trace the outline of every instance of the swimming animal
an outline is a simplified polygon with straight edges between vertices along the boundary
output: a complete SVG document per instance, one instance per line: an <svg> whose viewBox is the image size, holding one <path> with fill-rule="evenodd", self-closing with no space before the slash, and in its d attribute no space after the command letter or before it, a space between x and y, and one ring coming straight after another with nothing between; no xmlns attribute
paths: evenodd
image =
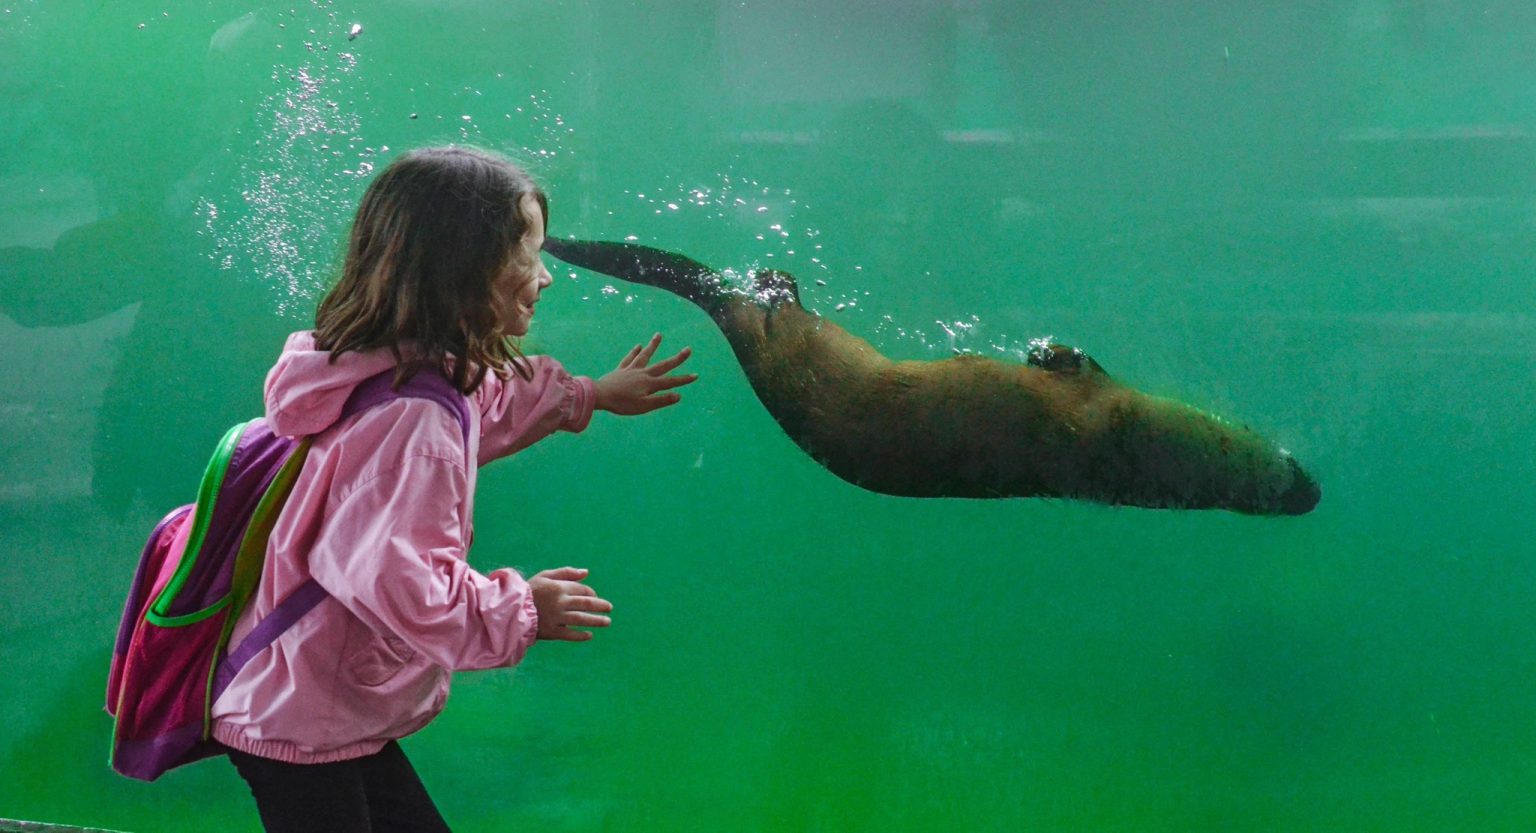
<svg viewBox="0 0 1536 833"><path fill-rule="evenodd" d="M757 271L743 289L721 273L682 255L631 243L548 240L544 250L569 264L681 295L705 310L724 333L758 398L790 438L827 469L852 484L875 492L907 497L1056 497L1153 508L1216 508L1257 515L1301 515L1315 508L1321 489L1286 450L1250 430L1173 400L1148 395L1116 381L1082 351L1055 343L1036 345L1022 364L963 354L937 361L891 361L862 339L802 307L794 277L776 270Z"/></svg>

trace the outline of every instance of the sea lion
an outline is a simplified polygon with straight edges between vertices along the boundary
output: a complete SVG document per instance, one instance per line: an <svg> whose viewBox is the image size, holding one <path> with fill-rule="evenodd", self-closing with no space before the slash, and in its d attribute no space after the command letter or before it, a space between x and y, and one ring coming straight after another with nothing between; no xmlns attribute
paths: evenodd
<svg viewBox="0 0 1536 833"><path fill-rule="evenodd" d="M859 487L890 495L914 497L1057 497L1153 508L1216 508L1258 515L1300 515L1312 510L1320 498L1320 487L1285 450L1252 431L1173 400L1148 395L1117 382L1083 351L1057 344L1038 344L1022 365L967 354L936 361L891 361L866 342L801 306L794 277L780 271L757 271L743 289L719 272L682 255L634 244L549 239L544 250L567 263L627 281L666 289L703 307L727 337L758 398L790 438L831 472Z"/></svg>

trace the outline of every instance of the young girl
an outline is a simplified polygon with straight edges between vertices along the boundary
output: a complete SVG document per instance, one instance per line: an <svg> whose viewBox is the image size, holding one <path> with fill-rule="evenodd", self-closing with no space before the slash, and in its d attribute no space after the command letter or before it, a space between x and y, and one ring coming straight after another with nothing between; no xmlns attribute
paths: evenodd
<svg viewBox="0 0 1536 833"><path fill-rule="evenodd" d="M266 415L277 434L314 437L308 459L274 528L259 587L231 636L234 645L289 594L312 578L330 595L237 674L213 708L214 734L248 783L268 831L447 830L446 826L396 741L430 723L447 698L451 671L514 666L535 640L583 641L608 624L611 605L583 583L588 571L566 566L525 579L509 568L482 575L467 564L477 467L513 453L558 430L583 431L595 409L634 416L673 404L694 375L671 375L690 351L651 363L661 337L630 350L615 370L595 380L568 374L553 358L523 356L513 340L527 333L540 293L552 282L539 257L547 219L547 198L521 169L494 155L461 148L427 148L406 154L389 165L368 188L356 216L340 281L319 306L315 330L292 334L266 382ZM426 398L399 398L344 417L342 408L358 383L392 368L397 385L418 373L443 373L470 402L468 443L455 413Z"/></svg>

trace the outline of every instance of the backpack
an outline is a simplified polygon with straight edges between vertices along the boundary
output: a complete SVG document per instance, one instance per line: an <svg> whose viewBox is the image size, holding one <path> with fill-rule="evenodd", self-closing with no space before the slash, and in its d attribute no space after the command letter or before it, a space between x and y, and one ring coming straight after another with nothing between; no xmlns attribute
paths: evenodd
<svg viewBox="0 0 1536 833"><path fill-rule="evenodd" d="M155 526L144 547L123 611L109 674L106 709L115 719L110 765L122 775L148 781L177 766L223 753L223 748L211 739L211 706L244 665L329 595L313 578L285 598L232 650L228 650L231 631L258 583L270 533L308 453L312 438L293 439L274 435L263 417L231 427L218 445L204 473L195 503L176 508ZM397 390L392 388L394 368L361 382L346 402L341 418L401 397L424 398L439 403L456 416L468 446L470 424L467 399L438 371L419 372Z"/></svg>

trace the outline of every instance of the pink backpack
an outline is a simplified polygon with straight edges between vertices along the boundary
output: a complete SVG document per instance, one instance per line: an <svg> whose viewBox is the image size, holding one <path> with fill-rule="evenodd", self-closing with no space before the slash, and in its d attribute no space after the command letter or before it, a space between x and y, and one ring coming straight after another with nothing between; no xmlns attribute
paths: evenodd
<svg viewBox="0 0 1536 833"><path fill-rule="evenodd" d="M115 719L110 765L122 775L152 781L171 768L222 753L211 739L211 706L241 668L329 594L312 578L277 605L233 650L227 649L231 630L260 579L268 537L306 457L311 439L297 440L274 435L263 418L232 427L219 444L203 476L196 502L173 510L153 529L143 550L124 609L109 674L106 709ZM470 425L467 399L439 372L420 371L396 391L392 368L361 383L344 406L343 418L402 396L435 400L457 417L467 444Z"/></svg>

